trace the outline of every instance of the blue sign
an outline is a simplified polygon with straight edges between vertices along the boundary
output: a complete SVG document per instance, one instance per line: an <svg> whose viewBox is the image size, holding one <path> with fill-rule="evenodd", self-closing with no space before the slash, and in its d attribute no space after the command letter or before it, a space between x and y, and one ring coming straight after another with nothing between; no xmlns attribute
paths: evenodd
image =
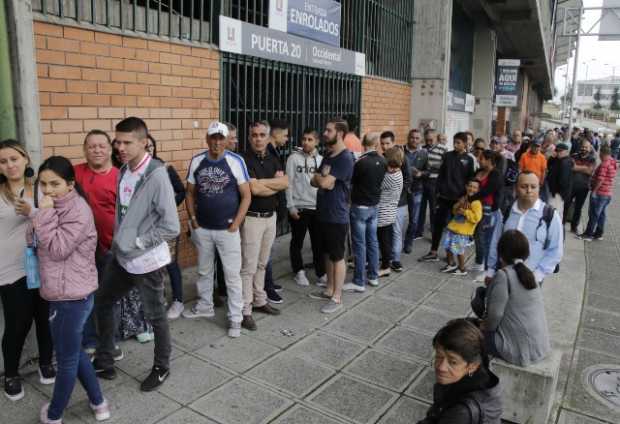
<svg viewBox="0 0 620 424"><path fill-rule="evenodd" d="M334 46L339 47L340 43L341 17L341 4L332 0L270 0L269 27L271 28L286 32Z"/></svg>

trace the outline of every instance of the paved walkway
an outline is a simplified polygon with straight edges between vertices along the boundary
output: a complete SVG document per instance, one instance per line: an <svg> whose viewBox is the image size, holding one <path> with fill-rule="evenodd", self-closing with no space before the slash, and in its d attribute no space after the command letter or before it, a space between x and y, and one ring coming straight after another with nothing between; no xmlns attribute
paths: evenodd
<svg viewBox="0 0 620 424"><path fill-rule="evenodd" d="M301 288L293 283L287 254L288 238L284 237L277 241L274 272L284 289L283 315L276 317L256 316L259 329L255 332L243 331L242 337L234 340L227 337L225 310L219 309L214 320L192 320L180 319L172 323L173 351L172 376L158 391L146 394L139 391L139 381L147 374L152 362L152 344L142 345L133 341L122 343L126 358L118 363L120 377L113 381L102 381L104 392L114 408L111 423L196 423L309 423L414 423L422 417L430 402L433 377L430 369L431 337L450 318L468 314L470 295L474 287L471 276L452 278L438 272L439 264L420 264L414 260L428 250L428 240L418 241L411 255L402 255L405 271L381 280L380 286L363 294L344 295L345 311L329 316L319 313L321 302L308 298L308 292L316 288ZM569 238L561 272L545 282L546 306L554 347L563 351L564 359L556 406L551 423L568 424L619 423L620 415L593 397L582 385L582 371L594 363L620 364L620 288L616 275L620 258L620 211L617 206L612 211L606 241L587 244L584 258L584 243ZM40 406L51 395L51 388L39 386L34 372L27 376L25 400L13 404L0 395L0 423L36 423ZM83 390L77 387L65 418L66 423L93 422ZM187 299L195 296L194 270L185 270Z"/></svg>

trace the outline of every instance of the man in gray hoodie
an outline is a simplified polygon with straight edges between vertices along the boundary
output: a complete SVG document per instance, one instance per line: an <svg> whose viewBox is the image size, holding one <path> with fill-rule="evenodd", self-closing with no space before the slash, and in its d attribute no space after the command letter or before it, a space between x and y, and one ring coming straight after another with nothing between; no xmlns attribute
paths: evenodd
<svg viewBox="0 0 620 424"><path fill-rule="evenodd" d="M290 257L296 283L301 286L308 286L309 282L305 274L302 255L302 250L306 232L309 231L313 255L313 262L317 278L326 280L325 265L320 249L321 244L320 239L321 232L316 215L316 209L317 189L310 184L311 179L320 166L322 159L316 148L319 141L319 135L315 129L309 128L304 131L302 138L302 147L293 151L286 162L286 173L289 179L289 185L286 191L286 205L288 210L292 236L290 244Z"/></svg>
<svg viewBox="0 0 620 424"><path fill-rule="evenodd" d="M99 378L114 379L116 375L113 358L115 321L112 306L135 286L139 289L146 319L152 324L154 331L155 352L154 365L150 374L141 384L141 391L153 391L169 377L169 364L171 348L170 333L164 303L164 279L163 269L171 260L167 241L176 239L180 231L180 227L174 194L166 169L162 162L155 160L146 152L148 130L143 120L130 116L117 124L115 138L122 161L126 164L119 171L114 234L111 250L114 259L105 267L102 283L96 294L96 308L99 338L94 365Z"/></svg>

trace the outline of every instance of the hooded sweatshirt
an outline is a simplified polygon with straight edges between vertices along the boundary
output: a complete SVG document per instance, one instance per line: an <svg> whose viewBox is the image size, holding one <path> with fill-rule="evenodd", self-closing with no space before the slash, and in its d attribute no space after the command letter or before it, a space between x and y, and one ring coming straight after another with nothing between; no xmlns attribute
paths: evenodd
<svg viewBox="0 0 620 424"><path fill-rule="evenodd" d="M130 261L143 255L159 247L162 243L173 240L180 234L180 226L175 199L175 195L165 165L157 160L150 160L144 173L136 185L129 206L123 216L121 212L120 195L117 199L116 208L115 229L112 244L112 251L121 263ZM116 188L120 192L120 183L124 175L128 170L128 166L124 165L120 170Z"/></svg>
<svg viewBox="0 0 620 424"><path fill-rule="evenodd" d="M98 286L98 277L95 261L95 253L97 246L97 233L92 212L86 200L74 190L55 200L53 208L37 209L32 222L37 241L37 252L41 281L40 293L43 298L50 301L65 301L83 299L96 290ZM33 235L29 232L29 243Z"/></svg>
<svg viewBox="0 0 620 424"><path fill-rule="evenodd" d="M500 424L502 411L502 392L498 377L490 371L481 366L471 377L467 376L455 383L447 385L435 384L433 390L433 404L428 410L426 418L418 422L418 424L480 424ZM479 420L473 421L468 405L477 410Z"/></svg>
<svg viewBox="0 0 620 424"><path fill-rule="evenodd" d="M286 198L286 206L290 212L296 212L300 209L316 209L317 188L311 186L310 182L314 174L318 170L323 158L316 149L309 154L304 152L302 148L297 148L290 155L286 163L286 174L289 180L289 185L285 192Z"/></svg>

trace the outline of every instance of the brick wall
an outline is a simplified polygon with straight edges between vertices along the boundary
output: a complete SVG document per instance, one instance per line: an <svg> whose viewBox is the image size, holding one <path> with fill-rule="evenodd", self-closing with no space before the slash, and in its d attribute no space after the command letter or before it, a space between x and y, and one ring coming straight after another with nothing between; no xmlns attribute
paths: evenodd
<svg viewBox="0 0 620 424"><path fill-rule="evenodd" d="M392 130L396 136L396 142L403 145L406 141L407 132L410 130L410 116L411 84L403 83L370 77L364 77L362 83L362 134L372 131L377 131Z"/></svg>
<svg viewBox="0 0 620 424"><path fill-rule="evenodd" d="M91 129L98 128L113 134L114 125L124 117L137 116L144 119L158 144L158 153L161 158L174 166L183 178L192 155L203 149L206 129L210 121L219 118L219 53L215 50L130 37L39 22L34 22L41 111L41 128L43 136L43 156L62 155L76 162L83 161L82 147L84 136ZM188 265L194 261L194 253L187 240L182 236L180 265ZM181 217L185 229L186 213L181 209Z"/></svg>

